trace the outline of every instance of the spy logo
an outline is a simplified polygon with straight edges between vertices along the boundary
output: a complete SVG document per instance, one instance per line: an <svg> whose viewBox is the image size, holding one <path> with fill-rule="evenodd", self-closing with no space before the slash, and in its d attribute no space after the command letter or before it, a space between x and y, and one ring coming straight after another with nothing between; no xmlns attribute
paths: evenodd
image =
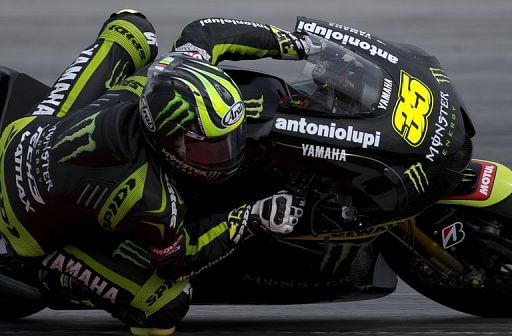
<svg viewBox="0 0 512 336"><path fill-rule="evenodd" d="M263 94L259 99L252 99L244 100L246 114L248 118L255 118L255 119L259 118L262 111L263 111L264 98Z"/></svg>
<svg viewBox="0 0 512 336"><path fill-rule="evenodd" d="M439 84L444 83L450 83L450 80L443 69L435 68L430 68L430 70L433 76Z"/></svg>
<svg viewBox="0 0 512 336"><path fill-rule="evenodd" d="M392 122L393 127L396 132L401 135L404 140L413 147L419 146L423 141L428 130L428 118L431 113L434 104L431 90L417 78L413 77L403 70L401 72L401 79L398 99L393 113Z"/></svg>
<svg viewBox="0 0 512 336"><path fill-rule="evenodd" d="M119 223L134 206L138 202L142 199L142 195L144 190L146 178L148 170L148 163L145 163L135 171L122 182L117 185L112 191L105 201L98 215L98 222L107 230L114 231L116 227Z"/></svg>
<svg viewBox="0 0 512 336"><path fill-rule="evenodd" d="M147 41L149 45L153 45L158 46L158 41L156 36L155 33L151 32L144 32L144 36L145 36Z"/></svg>
<svg viewBox="0 0 512 336"><path fill-rule="evenodd" d="M416 191L420 194L425 192L426 188L429 184L427 176L424 171L421 163L419 162L418 162L407 169L404 174L406 175L413 184Z"/></svg>
<svg viewBox="0 0 512 336"><path fill-rule="evenodd" d="M465 237L465 233L463 229L463 225L462 222L456 222L442 229L442 234L443 248L447 249L456 245L463 241Z"/></svg>
<svg viewBox="0 0 512 336"><path fill-rule="evenodd" d="M137 183L136 178L130 178L118 189L109 205L107 210L103 218L103 227L108 228L112 227L112 223L113 219L116 215L123 204L125 200L135 188Z"/></svg>

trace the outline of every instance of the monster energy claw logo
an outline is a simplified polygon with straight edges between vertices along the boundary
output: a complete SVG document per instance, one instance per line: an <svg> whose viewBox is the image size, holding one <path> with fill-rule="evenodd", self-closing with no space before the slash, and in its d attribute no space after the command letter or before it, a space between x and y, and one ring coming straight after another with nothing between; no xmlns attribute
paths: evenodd
<svg viewBox="0 0 512 336"><path fill-rule="evenodd" d="M245 106L246 116L249 118L259 118L262 111L263 111L264 98L263 94L259 99L254 99L244 100L246 107Z"/></svg>
<svg viewBox="0 0 512 336"><path fill-rule="evenodd" d="M190 108L190 104L185 100L181 94L174 90L174 98L168 102L168 103L157 115L155 119L158 122L159 119L166 118L159 124L158 129L159 130L164 126L170 122L172 126L166 135L170 135L175 132L185 124L194 118L194 112ZM168 115L168 113L170 110L173 112Z"/></svg>
<svg viewBox="0 0 512 336"><path fill-rule="evenodd" d="M110 76L105 83L105 89L109 89L116 85L125 79L126 75L126 68L128 64L126 61L123 65L122 68L118 69L119 65L120 65L121 61L118 61L115 65ZM119 70L117 74L115 73Z"/></svg>
<svg viewBox="0 0 512 336"><path fill-rule="evenodd" d="M118 248L113 252L112 257L118 256L127 260L143 268L150 268L149 252L145 250L134 243L132 241L126 240L118 246Z"/></svg>
<svg viewBox="0 0 512 336"><path fill-rule="evenodd" d="M430 68L430 70L433 76L439 84L444 83L450 83L450 80L443 69L434 68Z"/></svg>
<svg viewBox="0 0 512 336"><path fill-rule="evenodd" d="M209 180L213 180L220 176L221 172L217 171L210 171L209 173L208 171L207 178Z"/></svg>
<svg viewBox="0 0 512 336"><path fill-rule="evenodd" d="M98 112L93 115L89 117L84 119L73 126L69 129L74 131L72 134L64 136L64 137L52 147L55 149L63 144L72 142L80 138L85 137L86 141L86 144L78 146L76 149L71 152L71 154L62 156L57 162L65 162L76 157L80 154L84 152L93 152L96 148L96 142L93 140L92 135L95 130L96 124L96 117L101 112Z"/></svg>
<svg viewBox="0 0 512 336"><path fill-rule="evenodd" d="M407 169L404 174L410 179L414 186L415 190L419 193L424 193L426 189L425 189L429 184L427 176L424 171L421 163L419 162L418 162Z"/></svg>

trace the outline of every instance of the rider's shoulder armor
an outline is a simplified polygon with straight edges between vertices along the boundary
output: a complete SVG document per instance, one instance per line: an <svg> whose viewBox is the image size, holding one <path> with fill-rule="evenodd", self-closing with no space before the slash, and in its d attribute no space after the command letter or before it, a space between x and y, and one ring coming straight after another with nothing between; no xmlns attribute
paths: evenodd
<svg viewBox="0 0 512 336"><path fill-rule="evenodd" d="M148 225L142 231L141 240L158 242L167 238L181 220L182 205L171 181L170 175L158 160L154 158L139 129L138 111L134 103L124 103L101 110L81 110L71 113L64 118L46 117L34 117L11 137L3 153L3 179L8 197L8 204L15 219L28 229L37 240L42 240L42 245L49 245L75 235L79 232L91 233L102 227L107 230L131 232L136 231L143 225Z"/></svg>

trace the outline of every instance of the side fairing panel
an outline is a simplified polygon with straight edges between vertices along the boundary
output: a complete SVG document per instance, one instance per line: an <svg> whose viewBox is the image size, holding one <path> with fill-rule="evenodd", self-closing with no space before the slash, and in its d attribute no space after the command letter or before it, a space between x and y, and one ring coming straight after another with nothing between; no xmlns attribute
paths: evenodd
<svg viewBox="0 0 512 336"><path fill-rule="evenodd" d="M47 86L26 74L20 73L8 68L0 66L0 101L1 121L2 129L11 122L29 113L31 108L45 96L48 90Z"/></svg>

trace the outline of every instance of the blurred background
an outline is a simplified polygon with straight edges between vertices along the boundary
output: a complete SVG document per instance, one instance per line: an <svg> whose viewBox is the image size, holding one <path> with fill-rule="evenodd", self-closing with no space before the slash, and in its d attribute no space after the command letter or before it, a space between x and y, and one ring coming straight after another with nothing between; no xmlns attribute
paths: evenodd
<svg viewBox="0 0 512 336"><path fill-rule="evenodd" d="M307 16L359 28L386 39L415 44L436 55L467 104L476 126L475 156L512 164L511 110L512 98L512 0L437 0L421 1L399 0L356 0L352 1L332 0L260 0L250 1L228 0L189 0L185 1L165 0L131 1L111 0L47 0L43 1L23 0L0 0L0 63L27 73L50 85L82 49L93 41L104 21L111 13L122 8L135 8L143 12L155 26L158 35L161 53L168 50L186 23L194 19L213 16L243 18L279 26L288 29L294 29L296 16ZM270 73L283 74L286 79L293 79L298 70L297 64L270 60L245 62L244 66L263 68Z"/></svg>
<svg viewBox="0 0 512 336"><path fill-rule="evenodd" d="M197 18L216 16L253 20L289 29L294 29L296 16L307 16L358 28L385 39L414 44L437 56L451 80L465 101L477 129L474 156L512 165L512 0L431 0L427 1L395 0L199 0L176 1L170 0L123 1L119 0L0 0L0 64L26 73L50 85L82 49L94 40L103 23L111 13L123 8L134 8L143 12L155 26L159 39L161 53L168 50L186 23ZM360 327L383 331L387 335L417 335L418 328L430 330L427 334L439 334L455 326L467 334L511 335L510 325L495 321L483 323L481 319L470 319L421 297L401 283L397 294L388 298L351 304L312 305L307 308L299 307L219 308L193 307L183 330L199 335L233 334L232 330L256 329L251 335L276 335L275 328L301 330L300 335L320 330L329 330L328 322L332 319L333 336L341 328L346 336L350 330L357 330L353 335L362 335ZM50 335L65 334L86 335L92 329L105 331L96 333L118 334L119 324L108 317L100 318L93 312L83 313L57 313L45 311L30 321L0 328L11 335L11 330L27 330L28 334L44 334L32 330L46 330ZM300 67L292 62L265 60L237 64L267 71L293 80ZM55 333L56 319L59 324L62 333ZM212 320L212 314L216 315L217 325ZM210 328L212 333L200 331ZM291 322L282 324L288 317Z"/></svg>

